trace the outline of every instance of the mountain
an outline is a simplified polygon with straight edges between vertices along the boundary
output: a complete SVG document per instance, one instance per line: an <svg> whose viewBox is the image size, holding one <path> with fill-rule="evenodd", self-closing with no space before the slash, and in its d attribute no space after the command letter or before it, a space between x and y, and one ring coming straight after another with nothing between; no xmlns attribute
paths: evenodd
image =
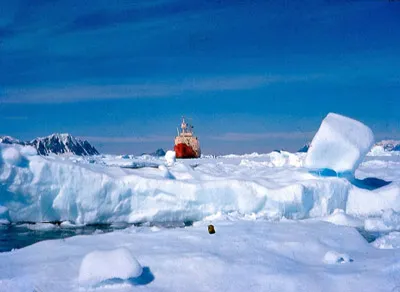
<svg viewBox="0 0 400 292"><path fill-rule="evenodd" d="M0 143L7 144L14 144L23 145L27 145L27 142L24 142L9 136L0 136Z"/></svg>
<svg viewBox="0 0 400 292"><path fill-rule="evenodd" d="M37 138L33 140L28 142L24 142L13 138L8 136L0 137L0 143L9 144L28 145L32 146L36 148L39 155L48 155L51 153L56 154L60 154L69 153L81 156L93 155L97 155L100 153L87 141L76 138L69 134L53 134L49 136Z"/></svg>
<svg viewBox="0 0 400 292"><path fill-rule="evenodd" d="M296 152L300 152L304 153L309 151L308 150L310 146L311 142L307 143L301 148Z"/></svg>
<svg viewBox="0 0 400 292"><path fill-rule="evenodd" d="M154 152L150 154L150 155L154 156L159 157L165 156L166 152L161 148L158 149Z"/></svg>
<svg viewBox="0 0 400 292"><path fill-rule="evenodd" d="M166 152L161 148L157 149L155 152L149 153L143 153L140 155L148 155L152 156L159 157L165 156Z"/></svg>
<svg viewBox="0 0 400 292"><path fill-rule="evenodd" d="M385 151L400 151L400 141L392 140L384 140L375 144L377 146L381 146L383 147Z"/></svg>
<svg viewBox="0 0 400 292"><path fill-rule="evenodd" d="M376 143L374 146L379 146L383 147L384 150L389 152L394 151L400 151L400 141L394 140L383 140L381 141ZM296 152L307 152L309 148L311 143L309 143L311 142L307 143L300 149Z"/></svg>

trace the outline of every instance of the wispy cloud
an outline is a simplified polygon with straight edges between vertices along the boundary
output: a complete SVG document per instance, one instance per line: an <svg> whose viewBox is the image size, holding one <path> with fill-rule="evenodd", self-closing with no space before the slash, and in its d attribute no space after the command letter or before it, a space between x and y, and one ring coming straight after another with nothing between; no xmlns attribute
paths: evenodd
<svg viewBox="0 0 400 292"><path fill-rule="evenodd" d="M240 141L252 141L270 139L299 139L303 138L310 139L315 135L315 132L302 132L298 131L294 132L287 131L289 132L272 132L250 133L226 133L221 135L215 136L210 136L209 138L214 140L231 142Z"/></svg>
<svg viewBox="0 0 400 292"><path fill-rule="evenodd" d="M1 119L6 120L26 120L29 118L26 116L4 116L2 117L1 118Z"/></svg>
<svg viewBox="0 0 400 292"><path fill-rule="evenodd" d="M119 137L105 136L82 136L78 138L83 139L90 141L88 142L107 143L119 144L128 143L136 143L157 142L171 142L173 138L173 137L169 136L157 135L150 135L146 136L129 136L131 137L123 136Z"/></svg>
<svg viewBox="0 0 400 292"><path fill-rule="evenodd" d="M79 15L69 23L62 28L61 32L71 32L102 29L116 25L138 23L166 19L170 19L176 16L184 15L190 13L190 14L213 10L222 7L227 4L218 1L212 2L200 2L196 3L191 1L181 1L172 0L168 1L144 1L140 3L136 2L125 6L113 7L108 6Z"/></svg>
<svg viewBox="0 0 400 292"><path fill-rule="evenodd" d="M223 133L220 135L202 135L201 138L203 140L213 140L229 142L252 141L262 140L269 139L311 139L315 134L315 132L286 131L288 132L271 132L249 133L237 133L235 132ZM124 143L135 143L158 142L173 142L174 137L170 135L147 135L143 136L82 136L79 138L87 140L90 142L105 143L113 143L117 144Z"/></svg>
<svg viewBox="0 0 400 292"><path fill-rule="evenodd" d="M290 76L278 75L262 75L240 76L226 76L200 79L196 78L189 79L185 79L179 82L153 82L132 84L102 85L71 85L40 87L14 88L5 88L0 95L0 102L9 103L63 103L90 100L113 99L164 97L175 96L190 92L208 92L223 91L246 90L262 87L277 83L307 82L321 77L323 75L317 74L311 75Z"/></svg>

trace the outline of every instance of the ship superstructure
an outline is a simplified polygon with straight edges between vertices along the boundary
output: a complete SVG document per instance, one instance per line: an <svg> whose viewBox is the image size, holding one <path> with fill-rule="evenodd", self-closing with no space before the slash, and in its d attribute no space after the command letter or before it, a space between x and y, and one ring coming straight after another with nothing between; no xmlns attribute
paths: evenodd
<svg viewBox="0 0 400 292"><path fill-rule="evenodd" d="M185 121L185 117L182 117L181 130L177 129L178 134L175 139L175 144L174 149L177 158L196 158L200 157L201 153L200 146L198 139L193 132L193 126Z"/></svg>

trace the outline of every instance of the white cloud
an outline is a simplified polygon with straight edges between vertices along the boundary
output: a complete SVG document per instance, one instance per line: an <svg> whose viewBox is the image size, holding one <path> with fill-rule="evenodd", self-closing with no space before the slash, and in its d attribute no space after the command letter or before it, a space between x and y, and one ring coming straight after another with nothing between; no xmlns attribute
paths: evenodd
<svg viewBox="0 0 400 292"><path fill-rule="evenodd" d="M208 138L221 141L250 141L270 139L298 139L305 138L310 139L314 136L315 132L301 132L299 131L295 132L286 132L273 132L251 133L227 133L217 136L211 136Z"/></svg>
<svg viewBox="0 0 400 292"><path fill-rule="evenodd" d="M135 143L156 142L169 142L173 141L174 137L169 136L157 135L150 135L146 136L129 136L131 137L123 136L118 137L106 136L82 136L78 138L83 139L90 141L88 142L107 143L117 143L115 144L124 143Z"/></svg>
<svg viewBox="0 0 400 292"><path fill-rule="evenodd" d="M278 75L262 75L240 76L222 76L210 78L198 78L184 79L180 81L148 82L133 84L110 84L82 85L66 85L18 88L4 88L0 96L0 102L7 103L61 103L82 101L108 99L126 99L160 97L166 97L175 96L190 92L206 92L243 90L247 90L266 86L277 83L307 82L321 77L321 75L316 74L314 75L290 76Z"/></svg>

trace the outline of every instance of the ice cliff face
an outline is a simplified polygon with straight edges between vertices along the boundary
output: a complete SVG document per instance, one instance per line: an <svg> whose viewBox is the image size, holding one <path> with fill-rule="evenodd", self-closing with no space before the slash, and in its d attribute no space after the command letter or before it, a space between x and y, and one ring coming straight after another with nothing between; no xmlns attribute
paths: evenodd
<svg viewBox="0 0 400 292"><path fill-rule="evenodd" d="M26 146L32 146L36 148L38 154L47 156L51 153L56 154L60 154L69 153L81 156L93 155L97 155L100 153L87 141L78 139L69 134L53 134L49 136L37 138L31 141L27 142L21 141L8 136L0 137L0 143L7 144L14 144Z"/></svg>

